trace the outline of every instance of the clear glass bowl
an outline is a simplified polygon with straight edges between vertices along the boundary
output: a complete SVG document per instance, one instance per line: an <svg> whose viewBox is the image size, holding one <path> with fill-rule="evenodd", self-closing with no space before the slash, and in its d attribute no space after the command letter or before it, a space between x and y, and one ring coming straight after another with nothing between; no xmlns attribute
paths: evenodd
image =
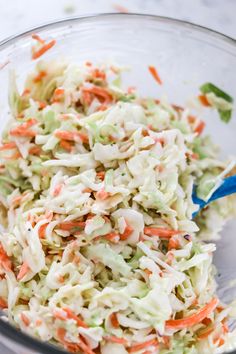
<svg viewBox="0 0 236 354"><path fill-rule="evenodd" d="M189 97L197 96L199 86L209 80L224 89L236 98L236 41L220 34L196 25L171 19L153 16L130 14L107 14L81 18L76 18L46 25L32 30L0 43L0 82L1 86L0 97L0 107L1 129L5 124L8 108L7 96L8 74L9 68L14 67L18 76L18 82L22 82L28 72L32 69L35 63L30 60L31 34L36 32L44 38L53 38L57 39L57 45L46 54L44 58L66 57L73 61L96 61L112 60L132 67L132 71L126 74L125 80L131 84L136 85L140 93L157 97L166 93L172 102L182 105ZM219 295L223 301L227 302L236 297L236 287L227 290L227 284L230 279L236 278L236 267L235 263L236 245L235 237L236 221L228 223L222 235L222 240L218 242L218 250L215 256L215 263L219 271L218 281L219 285ZM23 334L4 322L0 319L0 340L13 351L18 354L38 353L42 354L51 353L64 353L58 349L38 341ZM224 154L235 154L236 142L235 138L236 124L236 119L232 119L229 125L223 124L213 112L206 118L208 130L215 140L222 148ZM156 84L147 71L147 67L151 64L156 66L164 82L162 87Z"/></svg>

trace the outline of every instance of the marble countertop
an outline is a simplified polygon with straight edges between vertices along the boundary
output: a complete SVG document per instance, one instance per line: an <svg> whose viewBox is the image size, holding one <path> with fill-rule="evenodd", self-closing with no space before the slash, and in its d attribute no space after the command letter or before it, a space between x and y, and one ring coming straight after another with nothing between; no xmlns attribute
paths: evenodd
<svg viewBox="0 0 236 354"><path fill-rule="evenodd" d="M33 0L0 0L0 41L10 36L12 36L28 29L49 22L68 17L94 13L111 12L115 12L119 11L119 6L122 6L130 12L146 13L177 18L199 24L223 33L236 39L236 25L235 21L236 5L236 0L140 0L46 0L37 1ZM0 344L0 354L13 354L13 353Z"/></svg>
<svg viewBox="0 0 236 354"><path fill-rule="evenodd" d="M236 38L236 26L235 22L236 0L49 0L40 0L40 2L35 0L10 0L6 2L4 0L0 0L0 4L2 3L0 14L0 40L41 24L63 18L79 15L100 12L117 12L116 7L120 5L125 7L129 12L139 12L171 17L185 20L199 24L221 32Z"/></svg>

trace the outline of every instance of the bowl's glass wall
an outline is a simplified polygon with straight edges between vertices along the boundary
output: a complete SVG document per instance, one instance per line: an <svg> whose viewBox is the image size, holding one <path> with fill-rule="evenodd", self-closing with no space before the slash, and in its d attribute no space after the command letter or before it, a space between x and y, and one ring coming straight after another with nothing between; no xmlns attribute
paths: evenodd
<svg viewBox="0 0 236 354"><path fill-rule="evenodd" d="M150 16L141 15L116 15L103 15L87 18L70 20L37 29L38 33L44 38L53 38L57 39L57 45L45 55L45 59L60 58L66 58L70 60L80 62L89 60L95 62L112 61L132 67L132 71L125 73L125 83L135 85L140 93L146 96L153 96L157 98L166 94L171 101L177 104L182 104L192 97L196 97L200 85L207 81L213 82L236 98L236 45L233 40L199 27L177 21ZM16 70L18 80L21 85L26 74L32 69L35 64L30 58L31 40L31 31L0 46L0 65L9 62L0 72L0 108L1 130L7 119L7 96L8 72L11 67ZM236 223L231 222L226 228L215 258L215 263L219 267L221 275L218 280L220 284L220 294L225 301L229 301L236 293L236 289L225 290L228 280L236 277L235 257L236 251ZM236 154L236 116L228 125L221 123L216 113L212 113L208 116L203 115L207 122L207 129L213 135L213 139L222 146L224 154ZM156 66L163 81L163 86L157 85L148 73L147 67L151 64ZM40 353L52 353L49 350L40 349ZM16 353L21 354L19 349ZM30 352L34 352L29 348Z"/></svg>

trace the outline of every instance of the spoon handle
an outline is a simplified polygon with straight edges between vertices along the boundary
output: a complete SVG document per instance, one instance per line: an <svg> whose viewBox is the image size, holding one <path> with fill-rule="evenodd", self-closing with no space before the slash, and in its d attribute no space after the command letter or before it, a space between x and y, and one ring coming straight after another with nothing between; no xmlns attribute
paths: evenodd
<svg viewBox="0 0 236 354"><path fill-rule="evenodd" d="M232 194L236 193L236 175L234 175L224 179L223 183L221 185L212 195L207 202L197 197L196 193L193 193L193 203L199 205L199 210L193 214L193 216L197 216L195 215L203 208L211 202L213 201Z"/></svg>

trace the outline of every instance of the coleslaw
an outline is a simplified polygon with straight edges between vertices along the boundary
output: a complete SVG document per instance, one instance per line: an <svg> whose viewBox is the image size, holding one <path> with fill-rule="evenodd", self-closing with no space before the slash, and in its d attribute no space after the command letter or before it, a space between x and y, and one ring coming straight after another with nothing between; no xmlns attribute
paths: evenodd
<svg viewBox="0 0 236 354"><path fill-rule="evenodd" d="M22 95L17 89L15 75L11 73L9 98L11 118L3 134L0 149L0 188L1 222L5 229L0 234L0 306L7 313L9 321L28 334L61 346L70 352L113 354L135 353L140 354L177 354L218 353L236 347L236 334L229 329L228 323L232 308L221 303L216 294L215 270L212 261L215 244L203 242L217 238L226 220L234 213L235 197L230 197L213 203L193 220L192 215L198 208L192 201L193 186L198 185L198 196L207 199L215 190L223 177L234 168L234 162L219 160L217 150L208 136L202 134L205 123L185 108L170 104L165 98L158 100L138 96L133 87L125 90L121 87L121 66L104 64L98 67L89 62L80 65L56 61L38 61L34 72L28 75ZM209 84L202 88L201 100L220 111L221 118L226 121L231 117L232 102L217 95ZM150 72L160 85L162 80L152 66Z"/></svg>

